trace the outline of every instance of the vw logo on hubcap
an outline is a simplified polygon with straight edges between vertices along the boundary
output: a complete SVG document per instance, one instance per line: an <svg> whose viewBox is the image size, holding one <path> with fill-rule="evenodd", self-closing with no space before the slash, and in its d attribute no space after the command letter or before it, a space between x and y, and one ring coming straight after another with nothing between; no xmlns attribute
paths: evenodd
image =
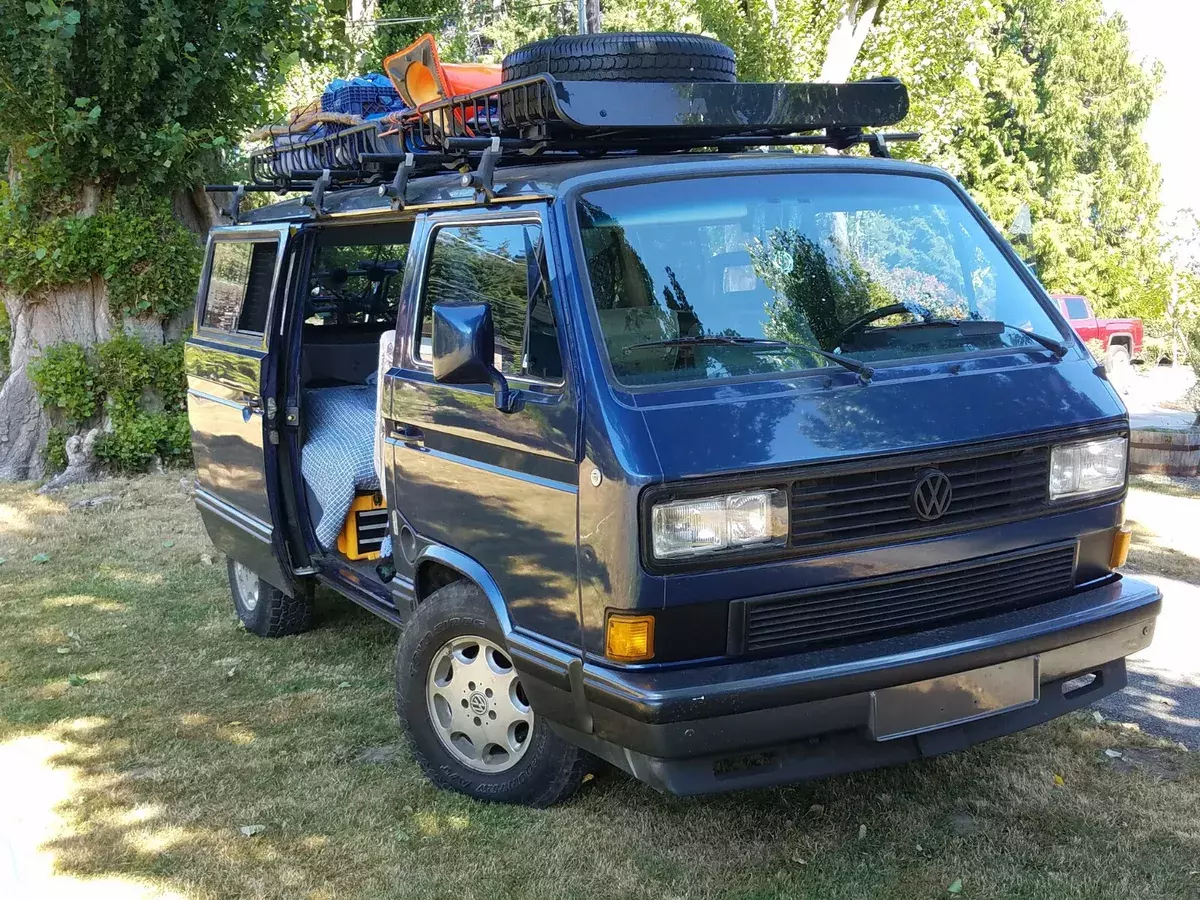
<svg viewBox="0 0 1200 900"><path fill-rule="evenodd" d="M952 486L948 477L938 469L927 469L919 473L910 497L911 506L918 517L926 521L932 521L940 518L948 511L952 498Z"/></svg>
<svg viewBox="0 0 1200 900"><path fill-rule="evenodd" d="M487 710L487 701L485 697L482 693L476 692L470 695L469 700L469 704L472 712L476 715L483 715Z"/></svg>

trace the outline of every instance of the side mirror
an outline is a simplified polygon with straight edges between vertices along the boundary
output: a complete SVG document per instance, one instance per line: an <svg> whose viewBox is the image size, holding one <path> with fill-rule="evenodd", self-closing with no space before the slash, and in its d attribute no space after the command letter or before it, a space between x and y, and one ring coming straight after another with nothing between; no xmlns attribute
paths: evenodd
<svg viewBox="0 0 1200 900"><path fill-rule="evenodd" d="M494 391L496 408L503 412L514 412L518 407L519 391L510 391L506 377L493 365L495 341L493 321L489 303L440 303L433 306L433 334L432 347L434 380L444 384L491 384Z"/></svg>

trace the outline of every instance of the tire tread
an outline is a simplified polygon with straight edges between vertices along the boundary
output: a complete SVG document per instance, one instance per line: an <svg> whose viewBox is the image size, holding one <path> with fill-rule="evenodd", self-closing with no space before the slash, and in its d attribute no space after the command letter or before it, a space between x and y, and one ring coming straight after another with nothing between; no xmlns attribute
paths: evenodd
<svg viewBox="0 0 1200 900"><path fill-rule="evenodd" d="M525 768L526 781L503 791L488 792L475 788L460 776L456 768L426 752L414 731L424 723L411 721L407 711L414 702L423 709L424 698L411 696L410 691L424 688L424 672L414 672L414 663L422 654L425 642L433 639L434 626L461 633L499 631L482 591L468 581L458 581L441 588L423 602L406 625L397 644L395 663L395 707L413 757L427 778L439 788L464 793L477 799L507 802L536 807L549 807L573 795L592 766L592 759L586 752L551 733L539 749L548 756L542 768L543 779L535 779L532 768Z"/></svg>
<svg viewBox="0 0 1200 900"><path fill-rule="evenodd" d="M236 562L230 557L227 565L230 588L238 616L247 630L261 637L276 638L299 634L310 629L312 621L312 598L308 584L302 584L294 597L259 578L259 602L253 612L245 610L239 601L234 568Z"/></svg>
<svg viewBox="0 0 1200 900"><path fill-rule="evenodd" d="M507 81L544 73L562 77L566 80L690 82L736 82L736 63L733 50L718 41L703 36L672 33L611 34L563 36L537 41L517 49L503 59L501 76Z"/></svg>

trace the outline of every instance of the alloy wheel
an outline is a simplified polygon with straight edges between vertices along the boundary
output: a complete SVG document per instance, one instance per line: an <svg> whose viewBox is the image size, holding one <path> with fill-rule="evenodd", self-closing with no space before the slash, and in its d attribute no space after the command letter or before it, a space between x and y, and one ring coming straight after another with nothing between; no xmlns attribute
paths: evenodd
<svg viewBox="0 0 1200 900"><path fill-rule="evenodd" d="M534 723L534 716L511 660L500 646L485 637L467 635L454 638L441 647L434 656L427 678L427 702L431 723L443 746L456 760L474 771L488 773L504 772L518 763L528 749Z"/></svg>

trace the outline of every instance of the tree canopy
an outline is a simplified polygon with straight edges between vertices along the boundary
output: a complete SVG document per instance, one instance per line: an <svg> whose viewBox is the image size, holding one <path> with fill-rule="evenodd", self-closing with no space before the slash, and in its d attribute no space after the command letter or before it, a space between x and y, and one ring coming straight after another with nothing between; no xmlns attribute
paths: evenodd
<svg viewBox="0 0 1200 900"><path fill-rule="evenodd" d="M170 3L129 0L31 0L3 4L0 14L0 145L11 149L15 166L35 182L65 189L83 180L108 186L131 182L191 185L213 170L218 148L238 140L248 129L272 116L277 88L300 57L339 53L338 35L331 28L342 21L320 0L176 0Z"/></svg>
<svg viewBox="0 0 1200 900"><path fill-rule="evenodd" d="M50 343L99 339L70 333L71 318L49 308L87 298L98 283L113 318L182 319L191 301L200 255L193 221L181 225L178 199L206 180L228 180L241 162L239 144L249 130L279 117L288 106L312 98L329 77L379 69L382 58L426 30L437 33L444 60L496 60L524 42L577 30L577 3L518 0L16 0L0 4L0 159L8 158L8 177L0 183L0 368L13 374L0 384L0 432L28 363ZM1135 60L1122 17L1105 13L1101 0L600 0L590 0L588 16L608 31L664 30L708 33L734 48L742 81L806 80L898 75L910 89L911 113L903 127L923 133L918 144L896 146L896 154L944 167L960 180L1032 264L1049 290L1085 293L1103 314L1140 315L1182 337L1200 317L1200 271L1187 267L1187 244L1200 229L1191 221L1167 236L1158 223L1160 176L1141 133L1162 76L1158 67Z"/></svg>

